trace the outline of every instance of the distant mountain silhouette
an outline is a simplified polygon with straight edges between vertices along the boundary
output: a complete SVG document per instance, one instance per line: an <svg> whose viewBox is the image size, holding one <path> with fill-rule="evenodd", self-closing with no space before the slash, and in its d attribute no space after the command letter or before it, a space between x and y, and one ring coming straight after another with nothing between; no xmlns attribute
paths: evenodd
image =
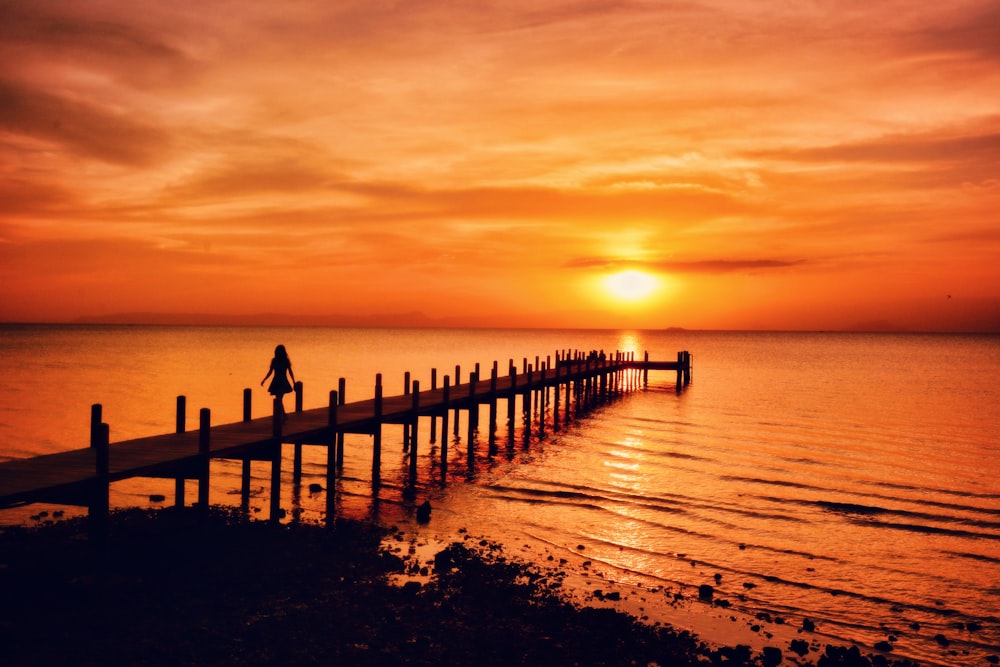
<svg viewBox="0 0 1000 667"><path fill-rule="evenodd" d="M322 315L301 315L274 313L242 314L176 313L134 312L82 317L75 321L81 324L115 324L170 325L235 326L315 326L377 328L382 327L422 327L447 326L429 319L424 313L415 311L404 313L350 315L344 314Z"/></svg>
<svg viewBox="0 0 1000 667"><path fill-rule="evenodd" d="M855 332L890 333L896 332L901 333L911 331L905 327L893 323L887 320L872 320L855 323L851 326L844 329L844 331Z"/></svg>

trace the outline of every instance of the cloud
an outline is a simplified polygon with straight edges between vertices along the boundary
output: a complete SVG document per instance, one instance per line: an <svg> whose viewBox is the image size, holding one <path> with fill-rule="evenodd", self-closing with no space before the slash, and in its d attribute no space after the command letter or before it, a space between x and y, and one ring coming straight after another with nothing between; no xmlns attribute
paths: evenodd
<svg viewBox="0 0 1000 667"><path fill-rule="evenodd" d="M163 37L164 30L168 36L171 24L176 22L176 15L166 21L153 2L134 2L117 9L113 3L100 6L90 3L54 0L46 2L29 2L9 0L0 3L0 53L7 64L0 64L0 71L6 70L8 76L54 71L57 64L78 68L85 67L99 69L133 85L147 86L190 76L196 72L196 63Z"/></svg>
<svg viewBox="0 0 1000 667"><path fill-rule="evenodd" d="M956 16L947 17L939 23L927 25L908 33L904 33L903 41L924 51L938 53L966 54L975 58L984 58L988 61L1000 61L1000 4L993 2L973 3L963 10Z"/></svg>
<svg viewBox="0 0 1000 667"><path fill-rule="evenodd" d="M0 179L0 200L2 204L3 213L0 218L24 215L35 216L75 210L81 203L78 197L60 184L47 183L42 180L12 176Z"/></svg>
<svg viewBox="0 0 1000 667"><path fill-rule="evenodd" d="M199 200L224 198L236 196L256 196L266 193L298 194L320 190L329 185L332 175L299 160L277 154L269 158L258 156L229 155L224 163L196 174L180 184L167 188L163 194L167 199L188 201L193 198Z"/></svg>
<svg viewBox="0 0 1000 667"><path fill-rule="evenodd" d="M765 151L755 154L762 157L779 158L797 161L826 163L837 162L920 163L959 162L983 165L1000 163L1000 131L973 135L945 136L939 131L931 134L898 134L875 137L861 141L826 146L801 148L784 151ZM1000 125L1000 118L994 120L994 124Z"/></svg>
<svg viewBox="0 0 1000 667"><path fill-rule="evenodd" d="M750 272L791 268L805 264L805 260L749 259L714 259L691 261L641 261L594 257L574 259L567 263L568 268L580 268L610 270L629 268L645 269L668 273L691 274L725 274L737 272Z"/></svg>
<svg viewBox="0 0 1000 667"><path fill-rule="evenodd" d="M162 160L170 145L169 134L161 128L135 120L129 114L101 108L96 105L50 94L0 79L0 127L10 133L48 141L61 147L69 153L127 166L148 166Z"/></svg>

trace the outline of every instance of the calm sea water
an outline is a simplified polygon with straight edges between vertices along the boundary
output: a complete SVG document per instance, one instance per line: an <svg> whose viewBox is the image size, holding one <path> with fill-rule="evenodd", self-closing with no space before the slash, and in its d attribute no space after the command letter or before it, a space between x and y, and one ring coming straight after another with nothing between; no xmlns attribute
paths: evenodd
<svg viewBox="0 0 1000 667"><path fill-rule="evenodd" d="M864 334L467 330L369 330L302 328L92 327L0 325L0 460L87 446L91 403L101 403L114 441L173 430L175 396L187 395L189 428L196 428L198 407L210 407L214 424L241 419L243 387L254 387L254 416L269 414L267 397L260 385L275 344L285 343L305 392L305 407L320 407L343 376L349 401L372 397L375 373L382 373L387 393L403 393L405 371L428 387L431 367L451 376L460 364L464 381L476 362L487 368L567 349L648 352L653 360L670 360L683 348L694 354L694 382L677 395L672 373L652 374L649 388L600 408L542 439L506 447L507 424L500 423L500 453L489 457L485 433L476 434L473 468L468 467L465 419L457 435L449 434L449 468L442 479L439 443L428 443L429 427L422 421L419 498L432 500L433 520L421 528L411 521L414 503L403 498L402 432L399 426L384 427L383 485L375 497L370 484L371 437L348 435L344 475L336 489L340 514L406 524L418 548L457 538L461 529L501 542L515 555L568 569L568 587L584 594L618 592L630 612L692 628L706 636L782 646L793 636L816 643L892 641L894 654L940 665L984 664L1000 643L1000 338L992 336ZM288 463L282 505L294 520L320 520L326 496L308 491L309 483L325 484L324 451L306 447L303 486L294 489ZM172 481L136 480L114 486L112 503L147 506L152 492L172 497ZM214 461L211 502L239 505L239 464ZM0 511L0 523L42 522L64 508L33 506ZM254 464L251 506L257 516L267 517L269 468ZM714 604L696 600L701 584L715 587ZM816 632L798 633L806 617L816 625Z"/></svg>

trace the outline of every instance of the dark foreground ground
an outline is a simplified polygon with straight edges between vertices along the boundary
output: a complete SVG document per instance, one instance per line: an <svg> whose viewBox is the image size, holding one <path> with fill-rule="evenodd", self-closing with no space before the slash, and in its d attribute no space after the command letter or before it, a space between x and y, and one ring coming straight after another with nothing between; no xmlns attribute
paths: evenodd
<svg viewBox="0 0 1000 667"><path fill-rule="evenodd" d="M259 522L242 522L220 510L201 521L193 511L148 513L136 510L116 513L103 550L86 538L86 522L77 519L34 529L6 529L0 537L0 665L33 665L474 665L478 667L521 665L775 665L810 664L825 666L913 665L832 646L811 662L786 649L753 655L747 647L712 648L689 634L643 624L613 610L575 607L559 596L560 574L507 559L494 545L471 538L450 545L430 565L409 560L405 542L389 550L379 544L393 533L374 525L344 521L329 529L318 526L273 526ZM390 576L427 567L430 577L400 586L389 582Z"/></svg>

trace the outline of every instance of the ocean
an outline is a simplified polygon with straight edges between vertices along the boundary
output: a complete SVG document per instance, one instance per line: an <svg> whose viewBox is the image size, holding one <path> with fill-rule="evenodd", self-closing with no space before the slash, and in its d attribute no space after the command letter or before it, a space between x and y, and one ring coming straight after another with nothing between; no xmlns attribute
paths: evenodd
<svg viewBox="0 0 1000 667"><path fill-rule="evenodd" d="M854 643L934 665L986 664L985 657L1000 651L1000 336L984 335L571 330L343 329L316 328L0 325L0 461L87 446L91 404L101 402L113 441L173 431L176 395L187 396L189 429L197 428L198 408L209 407L215 424L241 420L243 388L253 388L253 416L269 415L270 403L261 383L276 344L286 345L308 409L322 406L343 377L348 402L372 397L376 372L382 374L386 394L403 393L405 372L427 388L434 367L440 380L460 366L463 382L474 365L533 363L566 349L648 353L652 360L673 360L681 349L693 355L693 382L678 394L673 373L650 373L650 384L526 443L519 435L509 448L502 416L496 456L487 451L484 415L468 465L465 424L450 439L447 475L439 466L441 432L433 444L422 421L416 500L406 498L401 426L386 425L383 432L382 487L372 492L370 436L347 435L345 470L335 489L338 515L399 524L419 553L470 535L502 544L511 556L566 570L566 591L591 603L615 605L652 622L669 622L713 640L788 647L793 638L813 644ZM326 493L308 490L311 483L325 485L325 452L306 446L301 487L291 484L291 463L283 465L285 521L322 521ZM172 503L172 481L132 480L112 486L113 505L157 506ZM240 505L240 462L214 461L210 503ZM36 505L0 510L0 525L43 523L81 510ZM253 464L251 510L262 519L268 512L269 466ZM413 521L414 505L425 500L434 506L430 524ZM699 586L712 586L712 600L698 599ZM165 504L149 500L154 493L167 496Z"/></svg>

